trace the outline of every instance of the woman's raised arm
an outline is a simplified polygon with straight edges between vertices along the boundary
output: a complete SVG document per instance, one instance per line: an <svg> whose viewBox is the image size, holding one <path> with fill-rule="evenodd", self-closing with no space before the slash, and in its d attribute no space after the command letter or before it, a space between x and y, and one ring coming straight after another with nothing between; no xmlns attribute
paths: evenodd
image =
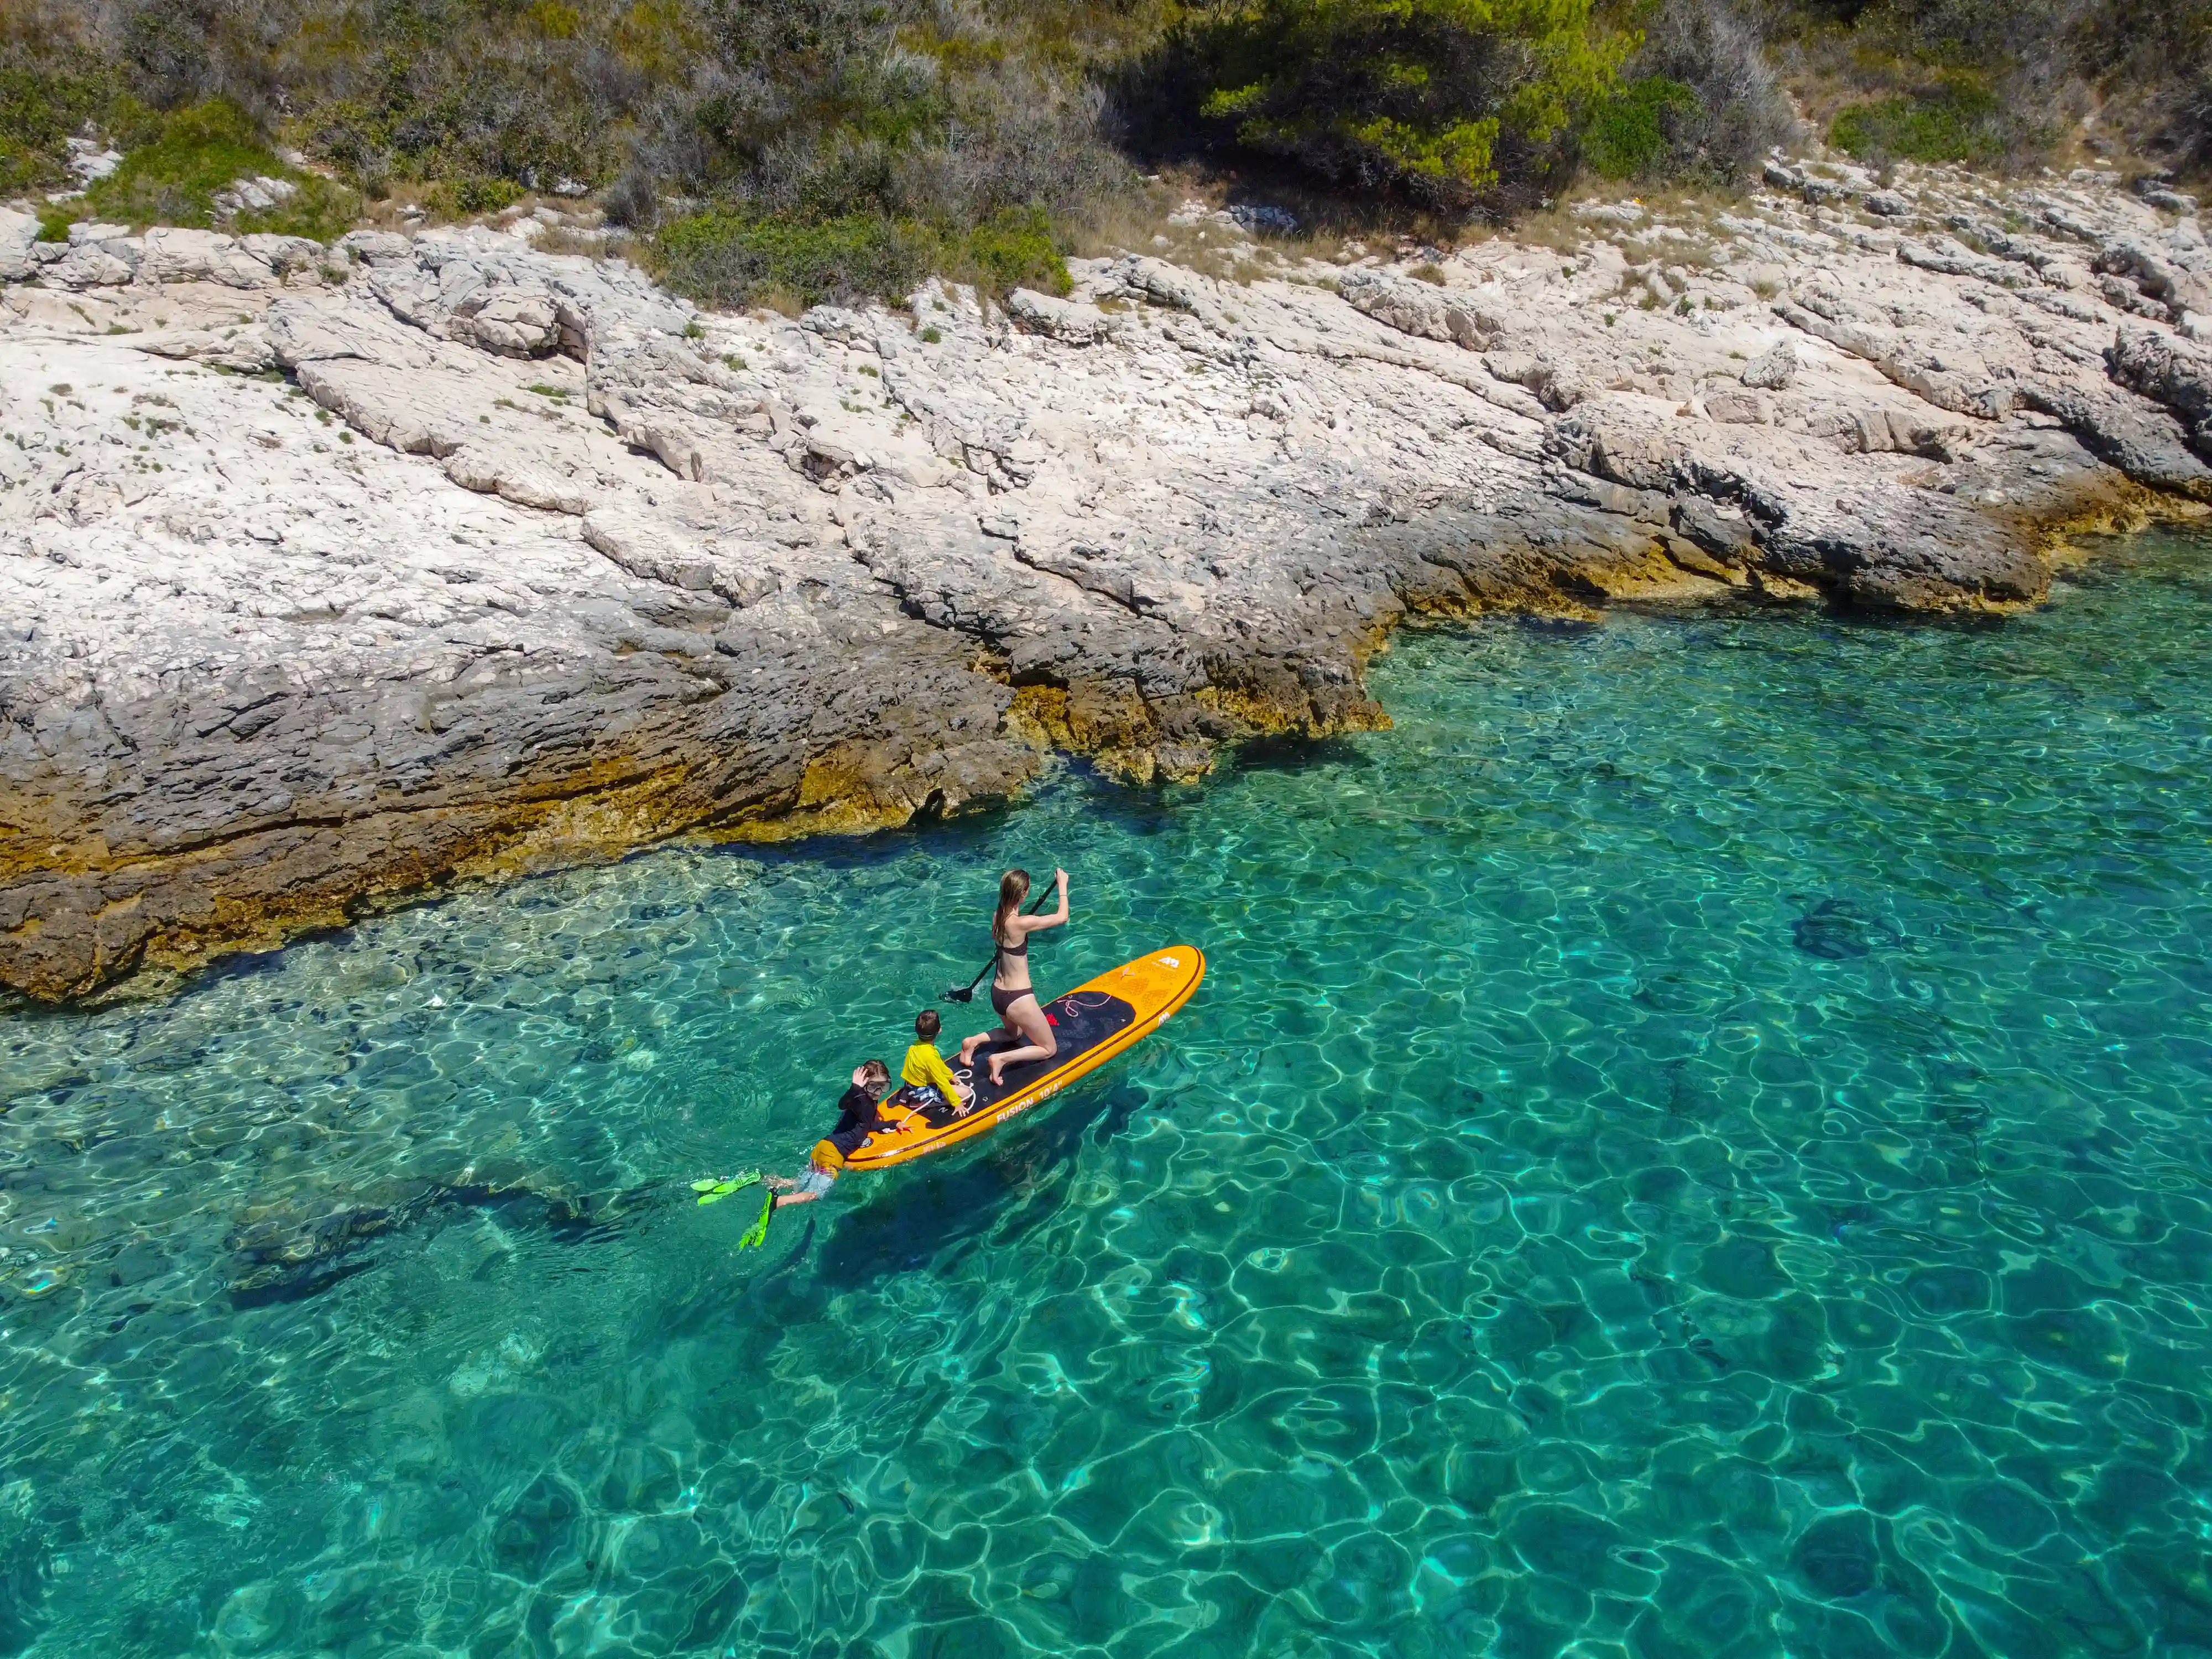
<svg viewBox="0 0 2212 1659"><path fill-rule="evenodd" d="M1063 869L1055 869L1059 900L1057 910L1047 915L1018 918L1025 934L1064 925L1070 918L1066 872Z"/></svg>

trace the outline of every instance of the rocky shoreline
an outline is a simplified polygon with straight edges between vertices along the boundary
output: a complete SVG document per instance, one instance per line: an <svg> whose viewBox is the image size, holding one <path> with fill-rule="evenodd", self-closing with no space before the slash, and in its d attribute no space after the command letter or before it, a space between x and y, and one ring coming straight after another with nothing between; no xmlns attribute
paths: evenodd
<svg viewBox="0 0 2212 1659"><path fill-rule="evenodd" d="M1226 742L1379 725L1362 665L1404 617L1510 610L1583 617L1609 600L1694 602L1734 594L1914 611L2002 611L2043 599L2069 531L2202 511L2212 490L2212 264L2189 199L2088 174L1998 184L1948 169L1880 181L1847 167L1775 161L1762 193L1723 206L1592 204L1534 240L1326 262L1261 246L1216 215L1200 271L1146 253L1075 263L1067 299L1017 291L1002 308L933 283L902 309L818 308L795 320L698 313L621 262L539 252L514 230L355 234L338 244L79 224L70 244L37 244L35 220L0 212L0 986L44 1001L141 985L453 880L555 866L687 830L763 838L896 823L1016 793L1057 746L1136 780L1199 775Z"/></svg>

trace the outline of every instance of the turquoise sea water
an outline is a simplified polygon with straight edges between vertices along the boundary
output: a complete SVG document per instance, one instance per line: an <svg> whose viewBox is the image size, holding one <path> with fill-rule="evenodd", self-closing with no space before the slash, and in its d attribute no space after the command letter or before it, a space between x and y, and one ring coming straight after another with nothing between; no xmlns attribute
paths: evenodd
<svg viewBox="0 0 2212 1659"><path fill-rule="evenodd" d="M1998 626L1896 628L1800 615L1619 616L1592 631L1500 623L1403 640L1375 675L1398 729L1304 750L1257 750L1199 788L1134 793L1071 771L1012 814L787 853L682 848L416 909L206 980L168 1005L0 1022L0 1651L37 1655L1449 1656L2107 1656L2212 1653L2205 1363L2212 1332L2212 546L2139 538L2044 613ZM975 1149L841 1186L740 1255L751 1205L692 1206L690 1177L798 1162L858 1058L897 1054L911 1012L974 967L999 866L1069 867L1078 921L1036 956L1054 986L1173 939L1205 946L1212 976L1162 1037Z"/></svg>

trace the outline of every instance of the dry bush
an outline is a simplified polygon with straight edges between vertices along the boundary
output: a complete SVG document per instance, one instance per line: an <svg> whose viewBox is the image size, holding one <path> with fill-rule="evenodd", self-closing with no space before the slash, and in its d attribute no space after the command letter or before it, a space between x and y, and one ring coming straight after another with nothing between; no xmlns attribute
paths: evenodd
<svg viewBox="0 0 2212 1659"><path fill-rule="evenodd" d="M604 188L617 219L648 227L667 197L692 198L756 216L817 220L869 213L970 228L1015 206L1057 210L1127 188L1128 172L1101 136L1102 97L1085 72L1086 44L1121 13L1029 3L974 10L934 0L92 0L59 13L77 21L87 61L164 109L218 97L246 110L374 194L412 183L437 185L436 208L447 215L495 211L523 191L573 185ZM0 0L26 14L39 0Z"/></svg>
<svg viewBox="0 0 2212 1659"><path fill-rule="evenodd" d="M1565 194L1578 153L1655 191L1728 189L1792 131L1777 62L1823 133L1847 137L1869 152L2037 159L2070 114L2100 96L2106 123L2202 168L2212 161L2212 0L1572 0L1545 15L1583 20L1591 50L1642 34L1613 90L1591 59L1555 88L1566 125L1515 124L1549 82L1514 54L1512 27L1468 43L1464 8L1372 1L1317 10L1285 0L0 0L0 188L50 189L64 177L64 139L88 122L113 141L145 142L165 112L218 98L251 115L266 142L298 145L375 198L389 193L451 218L493 212L525 192L596 191L612 223L639 237L707 211L735 230L708 286L799 295L832 279L761 227L845 227L852 273L904 271L913 246L977 273L1049 267L975 235L1017 215L1042 215L1060 251L1133 246L1241 273L1224 245L1257 244L1240 275L1306 257L1331 258L1347 239L1450 246L1481 226L1536 216L1522 234L1573 250L1589 231L1541 212ZM1293 239L1164 226L1166 212L1192 191L1285 206L1302 222ZM1412 42L1466 107L1396 102L1396 47ZM1468 147L1492 101L1501 122L1482 167ZM1322 35L1258 33L1311 15ZM1127 157L1171 174L1147 190Z"/></svg>
<svg viewBox="0 0 2212 1659"><path fill-rule="evenodd" d="M2094 109L2100 118L2090 147L2142 146L2199 169L2212 166L2212 4L2204 0L1890 0L1872 6L1849 0L1795 0L1771 6L1780 62L1816 125L1876 162L1894 157L2025 166L2039 163L2069 147L2079 119Z"/></svg>
<svg viewBox="0 0 2212 1659"><path fill-rule="evenodd" d="M1756 11L1733 0L1668 0L1648 23L1644 44L1630 67L1631 75L1661 78L1689 89L1695 102L1678 105L1663 118L1668 147L1666 176L1728 182L1754 173L1765 151L1796 137L1797 123L1779 77L1768 57L1763 24Z"/></svg>

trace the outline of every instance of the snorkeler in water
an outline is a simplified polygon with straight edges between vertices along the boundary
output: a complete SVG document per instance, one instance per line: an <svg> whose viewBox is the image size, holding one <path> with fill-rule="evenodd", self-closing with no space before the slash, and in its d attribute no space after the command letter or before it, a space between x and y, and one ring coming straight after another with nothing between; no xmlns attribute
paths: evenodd
<svg viewBox="0 0 2212 1659"><path fill-rule="evenodd" d="M807 1169L795 1177L767 1176L763 1183L779 1193L775 1207L814 1201L827 1194L848 1159L876 1130L895 1127L893 1121L881 1116L882 1103L890 1086L889 1067L880 1060L869 1060L853 1072L850 1087L839 1101L840 1115L836 1127L811 1150Z"/></svg>

